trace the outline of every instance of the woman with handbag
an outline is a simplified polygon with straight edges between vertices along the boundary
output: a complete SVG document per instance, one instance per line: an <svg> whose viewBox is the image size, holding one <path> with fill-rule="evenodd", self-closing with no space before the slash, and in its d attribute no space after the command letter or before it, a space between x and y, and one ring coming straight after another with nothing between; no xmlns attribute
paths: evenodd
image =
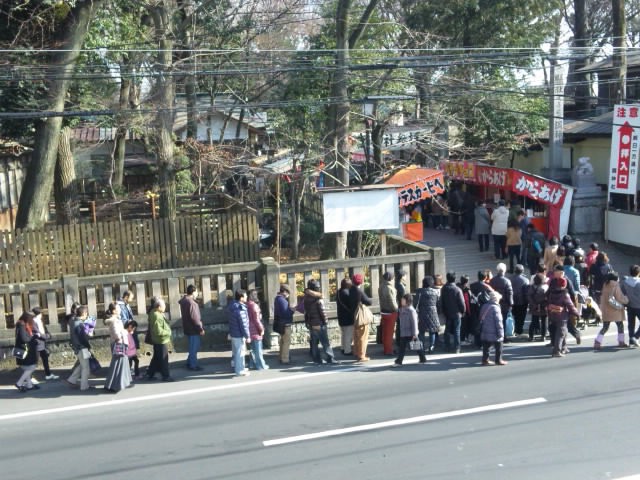
<svg viewBox="0 0 640 480"><path fill-rule="evenodd" d="M359 362L365 362L371 359L366 354L370 324L369 323L370 311L367 311L372 302L361 287L364 280L363 274L357 273L352 276L352 284L349 293L350 310L354 319L354 325L353 348L355 356ZM364 321L361 317L365 317Z"/></svg>
<svg viewBox="0 0 640 480"><path fill-rule="evenodd" d="M104 324L108 327L111 343L112 356L104 387L105 390L112 393L116 393L128 387L132 384L132 379L127 354L127 345L129 338L128 333L125 329L120 316L120 308L117 303L110 303L107 310Z"/></svg>
<svg viewBox="0 0 640 480"><path fill-rule="evenodd" d="M39 385L33 384L31 377L37 365L37 343L40 337L34 326L34 315L29 312L24 312L20 317L16 323L15 346L13 353L17 364L22 370L22 374L14 386L22 393L32 390L40 389Z"/></svg>
<svg viewBox="0 0 640 480"><path fill-rule="evenodd" d="M410 346L411 350L418 354L420 363L426 363L426 358L423 347L418 339L418 315L412 304L412 295L408 293L401 298L399 312L400 333L399 352L398 356L395 361L393 366L398 367L402 366L407 346Z"/></svg>
<svg viewBox="0 0 640 480"><path fill-rule="evenodd" d="M602 314L602 319L603 325L594 342L594 350L600 350L605 333L607 332L611 322L615 322L617 327L617 334L618 346L624 348L629 346L625 343L624 332L625 306L628 302L628 297L624 295L620 287L618 274L614 272L610 272L606 274L604 284L601 291L600 307Z"/></svg>

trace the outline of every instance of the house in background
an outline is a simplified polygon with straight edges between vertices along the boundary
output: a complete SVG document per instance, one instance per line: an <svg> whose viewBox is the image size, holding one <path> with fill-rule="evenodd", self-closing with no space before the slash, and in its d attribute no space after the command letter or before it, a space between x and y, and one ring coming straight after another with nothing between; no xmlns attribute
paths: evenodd
<svg viewBox="0 0 640 480"><path fill-rule="evenodd" d="M212 98L207 94L199 94L196 103L198 123L197 127L196 140L203 143L209 143L240 142L264 152L268 149L266 145L267 141L267 112L259 112L252 108L244 106L231 96L225 95L217 95ZM186 140L187 132L187 113L186 96L178 94L176 98L176 115L174 125L174 131L177 137L182 141Z"/></svg>
<svg viewBox="0 0 640 480"><path fill-rule="evenodd" d="M31 158L31 149L25 147L15 142L2 140L0 138L0 230L11 230L14 228L19 198L26 173L26 170Z"/></svg>

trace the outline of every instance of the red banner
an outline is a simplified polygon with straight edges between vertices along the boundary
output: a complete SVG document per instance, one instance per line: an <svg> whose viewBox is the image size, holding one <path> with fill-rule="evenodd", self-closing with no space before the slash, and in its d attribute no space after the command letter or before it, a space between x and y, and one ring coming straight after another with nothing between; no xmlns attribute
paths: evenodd
<svg viewBox="0 0 640 480"><path fill-rule="evenodd" d="M476 165L476 180L478 184L484 186L510 190L512 185L512 171L508 169L488 166Z"/></svg>
<svg viewBox="0 0 640 480"><path fill-rule="evenodd" d="M563 205L566 194L566 190L562 185L555 182L543 180L518 171L513 171L513 182L512 191L518 194L549 205L559 207Z"/></svg>
<svg viewBox="0 0 640 480"><path fill-rule="evenodd" d="M621 190L628 190L629 188L630 158L633 129L629 123L630 122L625 122L619 129L619 140L617 164L617 169L615 173L615 188Z"/></svg>

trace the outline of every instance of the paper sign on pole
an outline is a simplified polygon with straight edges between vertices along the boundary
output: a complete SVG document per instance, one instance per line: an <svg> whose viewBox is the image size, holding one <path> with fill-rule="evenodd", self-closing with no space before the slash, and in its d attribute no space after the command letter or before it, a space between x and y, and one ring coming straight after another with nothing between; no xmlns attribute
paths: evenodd
<svg viewBox="0 0 640 480"><path fill-rule="evenodd" d="M637 187L639 153L640 137L640 105L616 105L613 114L613 123L608 185L610 193L619 193L635 195Z"/></svg>

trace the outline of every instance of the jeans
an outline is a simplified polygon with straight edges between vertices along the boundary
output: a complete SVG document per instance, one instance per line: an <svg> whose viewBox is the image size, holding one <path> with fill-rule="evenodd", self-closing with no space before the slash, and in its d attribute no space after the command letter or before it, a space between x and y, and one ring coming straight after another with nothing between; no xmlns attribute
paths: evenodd
<svg viewBox="0 0 640 480"><path fill-rule="evenodd" d="M478 239L480 252L488 251L489 249L489 234L478 234Z"/></svg>
<svg viewBox="0 0 640 480"><path fill-rule="evenodd" d="M566 345L566 339L568 331L567 325L567 321L553 321L553 339L552 343L553 347L553 354L557 354L562 352Z"/></svg>
<svg viewBox="0 0 640 480"><path fill-rule="evenodd" d="M509 273L513 273L515 265L520 262L521 249L521 245L512 245L507 247L509 260Z"/></svg>
<svg viewBox="0 0 640 480"><path fill-rule="evenodd" d="M231 337L232 353L232 358L234 365L234 371L237 376L243 373L245 368L244 358L243 351L243 346L245 343L245 338L243 337L235 338L237 337Z"/></svg>
<svg viewBox="0 0 640 480"><path fill-rule="evenodd" d="M533 340L536 329L539 329L540 334L541 338L541 341L544 341L545 339L547 328L547 316L532 315L531 322L529 328L529 339Z"/></svg>
<svg viewBox="0 0 640 480"><path fill-rule="evenodd" d="M640 319L640 308L635 308L627 306L627 318L629 335L634 337L637 339L640 335L640 327L637 332L635 329L636 319Z"/></svg>
<svg viewBox="0 0 640 480"><path fill-rule="evenodd" d="M320 326L314 326L310 328L311 344L311 350L313 361L318 364L322 363L322 356L319 349L319 343L321 344L328 363L334 363L334 356L331 345L330 346L326 325L322 325Z"/></svg>
<svg viewBox="0 0 640 480"><path fill-rule="evenodd" d="M187 368L194 368L198 367L197 355L200 347L201 341L201 335L188 335L188 347Z"/></svg>
<svg viewBox="0 0 640 480"><path fill-rule="evenodd" d="M250 346L251 347L250 356L250 366L254 367L258 370L263 370L269 368L266 363L263 357L263 350L262 339L258 340L252 339Z"/></svg>
<svg viewBox="0 0 640 480"><path fill-rule="evenodd" d="M49 352L45 349L38 352L42 361L43 366L46 377L47 376L51 375L51 372L49 362Z"/></svg>
<svg viewBox="0 0 640 480"><path fill-rule="evenodd" d="M412 337L401 337L400 342L399 348L399 352L398 356L395 361L396 364L401 365L403 361L405 354L407 348L412 340ZM424 351L424 342L421 350L416 351L419 357L421 363L427 362Z"/></svg>
<svg viewBox="0 0 640 480"><path fill-rule="evenodd" d="M505 259L505 253L506 235L493 235L494 249L495 259Z"/></svg>
<svg viewBox="0 0 640 480"><path fill-rule="evenodd" d="M453 347L456 352L460 349L460 341L461 319L460 314L455 317L449 318L446 319L445 334L445 345L448 350L450 347L450 335L453 335Z"/></svg>

